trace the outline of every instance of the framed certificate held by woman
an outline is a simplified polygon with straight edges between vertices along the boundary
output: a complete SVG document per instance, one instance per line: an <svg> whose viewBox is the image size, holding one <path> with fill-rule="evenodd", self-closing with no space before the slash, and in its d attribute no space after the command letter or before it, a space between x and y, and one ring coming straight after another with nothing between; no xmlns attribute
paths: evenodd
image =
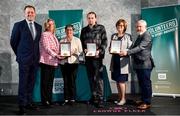
<svg viewBox="0 0 180 116"><path fill-rule="evenodd" d="M68 57L71 56L71 46L70 42L61 42L60 45L60 56Z"/></svg>
<svg viewBox="0 0 180 116"><path fill-rule="evenodd" d="M111 40L110 53L113 54L119 54L121 49L120 47L121 41L119 40Z"/></svg>

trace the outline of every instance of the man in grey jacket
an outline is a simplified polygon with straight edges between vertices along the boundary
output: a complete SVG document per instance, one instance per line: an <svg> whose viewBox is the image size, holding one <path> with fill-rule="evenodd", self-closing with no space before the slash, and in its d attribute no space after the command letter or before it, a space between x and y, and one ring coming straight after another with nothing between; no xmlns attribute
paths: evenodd
<svg viewBox="0 0 180 116"><path fill-rule="evenodd" d="M147 30L147 25L146 21L142 20L139 20L136 25L137 33L138 33L138 37L134 43L128 51L121 51L121 56L125 56L128 55L132 56L133 63L133 67L136 72L139 83L139 84L141 91L141 101L138 107L140 109L147 109L151 107L152 86L150 78L152 69L153 69L154 65L154 63L151 54L152 45L152 41L150 33Z"/></svg>

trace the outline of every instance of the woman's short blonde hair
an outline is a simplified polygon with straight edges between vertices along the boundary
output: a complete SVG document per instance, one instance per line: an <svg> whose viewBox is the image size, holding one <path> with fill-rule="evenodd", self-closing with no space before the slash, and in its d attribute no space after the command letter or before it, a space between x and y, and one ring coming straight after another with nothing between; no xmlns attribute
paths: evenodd
<svg viewBox="0 0 180 116"><path fill-rule="evenodd" d="M116 28L119 27L117 26L121 24L119 23L123 23L124 29L124 33L126 31L127 27L127 22L123 19L119 19L116 23Z"/></svg>
<svg viewBox="0 0 180 116"><path fill-rule="evenodd" d="M54 22L54 29L53 34L55 31L55 27L56 29L55 23L53 19L47 19L44 23L44 31L48 31L50 27L49 22L52 21Z"/></svg>

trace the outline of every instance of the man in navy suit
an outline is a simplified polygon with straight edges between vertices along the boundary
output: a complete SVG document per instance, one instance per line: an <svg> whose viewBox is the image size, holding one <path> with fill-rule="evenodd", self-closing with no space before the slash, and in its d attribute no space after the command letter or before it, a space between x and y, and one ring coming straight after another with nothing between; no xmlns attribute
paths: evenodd
<svg viewBox="0 0 180 116"><path fill-rule="evenodd" d="M16 61L18 62L19 68L19 82L18 95L19 113L21 114L25 114L25 109L35 109L38 108L33 105L32 104L32 94L34 85L35 75L37 70L39 59L39 42L41 35L42 30L42 26L36 23L35 20L36 13L35 12L35 7L30 5L28 5L24 7L24 9L25 19L19 22L17 22L15 23L12 31L10 43L13 50L16 56Z"/></svg>

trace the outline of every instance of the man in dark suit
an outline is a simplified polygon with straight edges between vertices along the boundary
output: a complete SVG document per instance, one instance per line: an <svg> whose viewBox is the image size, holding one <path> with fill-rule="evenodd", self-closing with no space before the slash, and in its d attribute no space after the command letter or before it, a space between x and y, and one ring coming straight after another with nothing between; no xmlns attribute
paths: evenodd
<svg viewBox="0 0 180 116"><path fill-rule="evenodd" d="M25 19L19 22L17 22L15 23L12 31L10 43L13 50L16 56L16 61L18 62L19 68L19 83L18 94L19 112L20 114L24 114L25 113L25 109L34 109L38 108L36 107L32 104L32 94L34 85L35 75L35 74L37 70L39 59L39 42L41 35L42 30L42 26L36 23L35 20L36 13L35 12L35 7L30 5L28 5L24 7Z"/></svg>
<svg viewBox="0 0 180 116"><path fill-rule="evenodd" d="M132 57L133 62L133 66L136 72L140 87L141 91L141 100L142 100L138 107L140 109L146 109L150 108L151 104L152 88L151 79L150 81L151 72L154 66L154 63L151 55L152 41L150 33L147 30L147 25L146 21L142 20L139 20L136 25L137 33L138 33L138 37L134 43L128 51L121 51L121 56L131 55Z"/></svg>

